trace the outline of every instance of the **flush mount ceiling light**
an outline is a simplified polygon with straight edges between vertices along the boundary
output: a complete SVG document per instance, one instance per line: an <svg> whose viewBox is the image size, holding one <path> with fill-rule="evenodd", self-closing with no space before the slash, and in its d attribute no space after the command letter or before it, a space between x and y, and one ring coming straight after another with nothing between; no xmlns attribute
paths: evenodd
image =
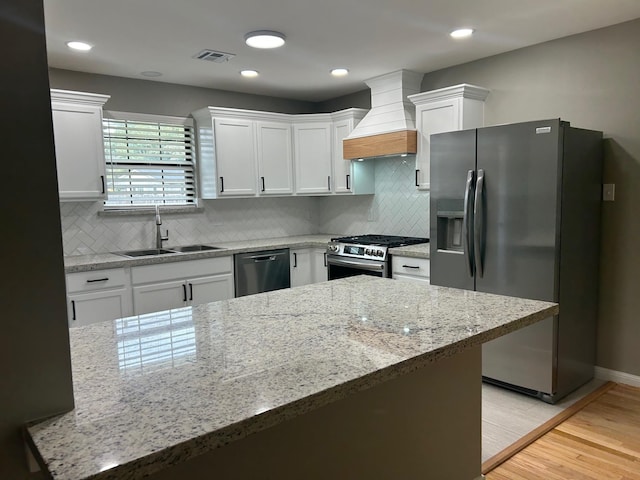
<svg viewBox="0 0 640 480"><path fill-rule="evenodd" d="M266 30L261 30L259 31L255 31L245 34L245 40L246 44L254 48L267 49L276 48L285 44L285 35L278 32Z"/></svg>
<svg viewBox="0 0 640 480"><path fill-rule="evenodd" d="M334 68L336 69L332 69L330 73L334 76L339 77L345 76L349 73L348 69L344 68Z"/></svg>
<svg viewBox="0 0 640 480"><path fill-rule="evenodd" d="M473 34L474 30L470 28L462 28L452 31L450 34L451 37L456 38L465 38L470 36Z"/></svg>
<svg viewBox="0 0 640 480"><path fill-rule="evenodd" d="M239 73L244 77L251 78L254 78L258 76L259 74L259 72L255 70L245 69L247 70L243 70Z"/></svg>
<svg viewBox="0 0 640 480"><path fill-rule="evenodd" d="M92 49L92 45L89 44L85 42L77 41L70 41L65 44L69 47L74 50L81 51L88 51Z"/></svg>

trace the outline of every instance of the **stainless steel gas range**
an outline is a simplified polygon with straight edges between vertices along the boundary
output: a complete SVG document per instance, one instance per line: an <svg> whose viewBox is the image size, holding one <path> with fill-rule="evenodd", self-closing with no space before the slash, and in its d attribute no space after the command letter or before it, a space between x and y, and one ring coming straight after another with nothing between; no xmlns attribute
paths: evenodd
<svg viewBox="0 0 640 480"><path fill-rule="evenodd" d="M328 280L330 280L362 274L383 277L391 277L391 271L388 250L390 248L430 242L427 238L367 234L363 235L333 238L327 247Z"/></svg>

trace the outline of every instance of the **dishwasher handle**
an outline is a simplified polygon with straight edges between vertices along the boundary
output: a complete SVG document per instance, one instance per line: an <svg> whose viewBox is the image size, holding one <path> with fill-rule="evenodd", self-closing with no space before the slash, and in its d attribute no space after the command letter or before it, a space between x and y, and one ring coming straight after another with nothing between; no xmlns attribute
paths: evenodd
<svg viewBox="0 0 640 480"><path fill-rule="evenodd" d="M274 254L262 255L258 255L247 257L248 258L255 261L254 262L254 263L270 261L274 261L278 258L275 257L281 256L286 254L284 253L276 253Z"/></svg>

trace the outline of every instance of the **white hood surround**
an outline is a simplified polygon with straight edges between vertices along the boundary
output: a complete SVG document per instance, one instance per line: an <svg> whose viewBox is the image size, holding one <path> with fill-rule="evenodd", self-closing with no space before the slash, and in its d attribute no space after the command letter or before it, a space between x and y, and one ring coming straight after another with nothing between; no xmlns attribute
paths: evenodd
<svg viewBox="0 0 640 480"><path fill-rule="evenodd" d="M370 79L365 82L371 89L371 109L343 142L344 150L344 158L348 159L374 157L412 153L416 153L415 105L406 97L420 92L422 78L424 74L406 70L399 70Z"/></svg>

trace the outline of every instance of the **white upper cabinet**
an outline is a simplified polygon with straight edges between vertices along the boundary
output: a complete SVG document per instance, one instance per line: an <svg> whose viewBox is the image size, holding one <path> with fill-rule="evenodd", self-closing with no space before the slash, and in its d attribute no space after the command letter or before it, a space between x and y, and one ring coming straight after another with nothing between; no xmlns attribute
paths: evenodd
<svg viewBox="0 0 640 480"><path fill-rule="evenodd" d="M52 115L60 201L100 200L105 198L105 164L102 123L102 107L110 97L105 95L51 89Z"/></svg>
<svg viewBox="0 0 640 480"><path fill-rule="evenodd" d="M373 194L375 177L374 174L374 162L361 162L349 160L345 160L343 154L343 140L353 129L364 116L367 111L362 109L350 109L332 114L333 119L332 128L332 144L333 192L337 194Z"/></svg>
<svg viewBox="0 0 640 480"><path fill-rule="evenodd" d="M208 107L192 113L197 125L198 147L199 197L205 199L212 199L230 196L241 197L264 196L356 194L374 194L374 166L372 162L354 162L343 159L342 140L365 114L367 110L352 108L333 113L307 114L287 114L215 107Z"/></svg>
<svg viewBox="0 0 640 480"><path fill-rule="evenodd" d="M484 101L489 93L488 89L468 84L454 86L412 95L408 97L416 106L416 126L418 134L418 149L416 157L416 186L421 189L430 189L430 135L434 134L471 128L483 127L484 123Z"/></svg>
<svg viewBox="0 0 640 480"><path fill-rule="evenodd" d="M294 138L296 182L296 194L328 194L332 192L331 173L332 164L331 149L331 122L297 123L301 121L297 120L294 126Z"/></svg>
<svg viewBox="0 0 640 480"><path fill-rule="evenodd" d="M287 123L266 122L260 121L257 124L257 155L259 175L259 194L264 195L284 195L293 193L293 166L291 125Z"/></svg>
<svg viewBox="0 0 640 480"><path fill-rule="evenodd" d="M248 120L214 118L214 132L218 182L218 192L220 196L250 196L256 194L256 156L255 133L255 122Z"/></svg>

